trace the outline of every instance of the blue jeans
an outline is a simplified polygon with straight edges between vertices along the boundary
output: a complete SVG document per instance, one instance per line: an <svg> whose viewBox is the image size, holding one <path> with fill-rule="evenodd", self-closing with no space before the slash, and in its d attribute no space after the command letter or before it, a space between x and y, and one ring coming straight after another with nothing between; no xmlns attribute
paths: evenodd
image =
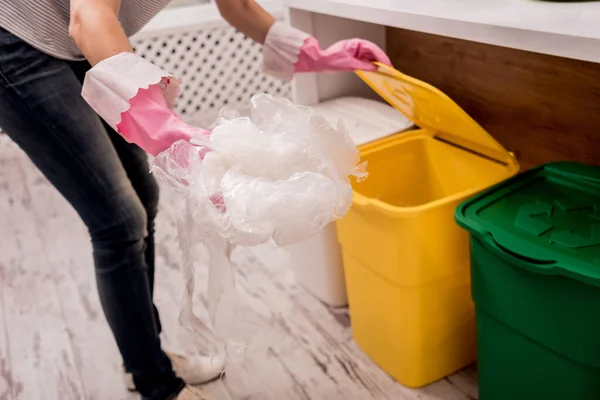
<svg viewBox="0 0 600 400"><path fill-rule="evenodd" d="M139 147L127 143L115 132L101 121L80 95L84 74L90 67L87 62L69 62L51 57L37 50L0 27L0 126L27 154L33 162L75 209L87 227L92 241L97 285L102 307L128 371L132 373L137 387L144 399L160 400L173 398L183 386L183 382L174 374L170 361L162 350L159 335L161 327L157 311L152 300L154 277L154 221L157 213L159 190L156 182L149 172L147 156Z"/></svg>

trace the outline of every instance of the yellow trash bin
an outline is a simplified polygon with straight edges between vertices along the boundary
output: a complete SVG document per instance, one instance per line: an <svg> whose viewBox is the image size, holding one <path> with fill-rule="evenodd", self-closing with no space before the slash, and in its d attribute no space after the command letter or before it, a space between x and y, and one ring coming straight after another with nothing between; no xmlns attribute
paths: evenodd
<svg viewBox="0 0 600 400"><path fill-rule="evenodd" d="M354 185L353 207L337 225L342 251L354 338L363 351L384 370L401 383L410 387L419 387L440 379L476 360L474 307L470 295L470 279L468 234L454 223L454 210L463 200L488 187L515 175L519 169L516 159L488 134L453 101L437 89L388 67L380 66L379 72L358 73L382 97L416 124L419 129L371 143L361 148L361 158L368 163L369 178Z"/></svg>

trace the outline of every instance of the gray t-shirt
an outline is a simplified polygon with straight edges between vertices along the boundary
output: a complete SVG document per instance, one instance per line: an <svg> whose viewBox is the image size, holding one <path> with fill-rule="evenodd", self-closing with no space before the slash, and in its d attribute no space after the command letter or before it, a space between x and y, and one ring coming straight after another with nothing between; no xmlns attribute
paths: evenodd
<svg viewBox="0 0 600 400"><path fill-rule="evenodd" d="M70 15L70 0L0 0L0 26L36 48L48 54L61 59L72 60L83 60L84 58L80 51L68 34ZM152 18L170 2L170 0L122 0L120 9L119 18L125 32L128 37L136 33Z"/></svg>

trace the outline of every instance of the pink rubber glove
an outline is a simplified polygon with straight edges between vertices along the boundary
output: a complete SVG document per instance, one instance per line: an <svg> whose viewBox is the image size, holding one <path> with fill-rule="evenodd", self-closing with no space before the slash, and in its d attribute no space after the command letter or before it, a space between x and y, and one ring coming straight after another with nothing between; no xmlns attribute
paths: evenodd
<svg viewBox="0 0 600 400"><path fill-rule="evenodd" d="M266 38L263 50L263 68L264 72L287 81L293 77L294 73L301 72L348 71L362 70L373 71L377 68L372 62L379 62L387 65L391 65L389 58L378 46L368 41L359 39L351 39L338 42L323 51L319 43L314 37L283 23L277 21L271 28Z"/></svg>
<svg viewBox="0 0 600 400"><path fill-rule="evenodd" d="M374 71L378 68L372 62L379 62L387 65L391 65L389 58L378 46L368 41L359 39L353 39L341 41L336 43L325 50L321 50L319 43L314 37L310 37L305 40L298 56L298 60L295 65L295 72L349 71L361 70L366 71Z"/></svg>
<svg viewBox="0 0 600 400"><path fill-rule="evenodd" d="M130 100L130 108L121 114L121 120L117 125L117 130L128 142L136 144L148 153L155 156L167 149L175 142L181 140L189 141L195 137L209 137L211 132L188 125L182 121L178 115L168 107L160 85L156 84L146 89L140 89L137 95Z"/></svg>
<svg viewBox="0 0 600 400"><path fill-rule="evenodd" d="M172 109L179 92L179 80L172 75L139 56L131 53L122 53L102 61L87 72L82 89L82 96L99 115L128 142L136 144L154 156L167 149L175 142L181 140L190 141L193 137L204 138L210 135L208 131L185 124Z"/></svg>
<svg viewBox="0 0 600 400"><path fill-rule="evenodd" d="M176 141L183 140L189 143L192 138L209 137L211 132L188 125L181 121L180 117L168 107L160 85L152 85L147 89L140 89L137 95L130 100L130 109L121 114L121 122L117 125L118 131L128 142L136 144L149 153L155 156L170 148ZM174 162L180 169L188 169L190 152L182 151L171 154ZM219 194L209 198L220 212L225 212L225 206L223 196ZM200 159L204 161L204 157L210 149L200 146L194 146L197 150ZM183 181L179 183L187 186L187 182Z"/></svg>
<svg viewBox="0 0 600 400"><path fill-rule="evenodd" d="M130 109L121 114L121 122L117 125L118 131L124 139L131 143L135 143L148 153L155 156L170 148L176 141L183 140L189 143L192 138L204 137L208 138L211 132L188 125L181 121L180 117L168 107L160 85L153 85L146 89L140 89L137 95L130 100ZM171 154L175 165L182 169L188 169L190 153L183 151ZM209 198L220 212L225 212L225 206L223 196L219 194ZM210 149L199 146L194 146L197 150L199 156L202 161ZM187 182L181 180L181 184L187 186Z"/></svg>
<svg viewBox="0 0 600 400"><path fill-rule="evenodd" d="M135 97L130 100L130 108L121 115L121 122L117 125L118 131L128 142L136 144L149 153L155 156L170 148L176 141L183 140L189 143L192 138L209 137L211 132L199 128L193 127L182 122L178 115L168 107L160 85L153 85L146 89L141 89ZM188 169L190 152L184 151L177 151L169 153L173 158L173 164L182 169ZM225 212L225 206L223 196L218 194L209 198L220 212ZM190 144L202 161L210 149ZM181 184L187 186L187 181L180 181Z"/></svg>
<svg viewBox="0 0 600 400"><path fill-rule="evenodd" d="M136 144L148 153L156 156L169 149L168 156L171 156L171 167L183 171L188 168L192 152L197 151L201 160L210 149L190 144L183 147L170 147L176 142L182 140L189 143L193 138L207 138L211 132L185 124L172 109L175 100L179 93L179 82L175 77L144 59L131 53L122 53L99 63L88 72L83 85L82 96L99 115L128 142ZM224 212L224 201L221 195L215 195L210 199L220 211ZM173 176L182 186L187 186L186 180ZM177 175L185 177L185 172Z"/></svg>

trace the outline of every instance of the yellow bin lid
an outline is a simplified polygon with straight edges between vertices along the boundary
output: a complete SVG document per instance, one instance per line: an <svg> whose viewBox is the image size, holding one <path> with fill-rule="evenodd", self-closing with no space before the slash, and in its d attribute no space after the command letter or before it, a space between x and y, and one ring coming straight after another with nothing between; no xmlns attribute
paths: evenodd
<svg viewBox="0 0 600 400"><path fill-rule="evenodd" d="M438 89L426 83L406 75L393 68L378 63L378 72L357 72L358 76L391 105L424 130L429 131L437 138L506 165L515 163L514 156L503 147L450 98Z"/></svg>

